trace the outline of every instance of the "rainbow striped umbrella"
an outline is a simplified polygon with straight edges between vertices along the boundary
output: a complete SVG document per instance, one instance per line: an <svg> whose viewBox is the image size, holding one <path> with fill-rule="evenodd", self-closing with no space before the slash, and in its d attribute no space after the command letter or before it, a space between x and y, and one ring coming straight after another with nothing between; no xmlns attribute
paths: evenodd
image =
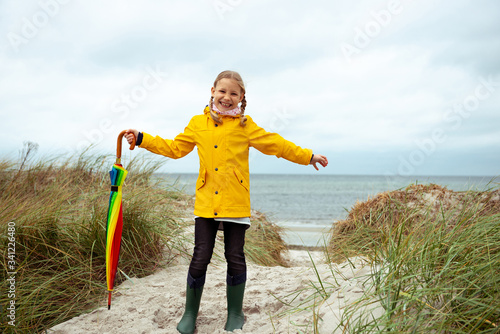
<svg viewBox="0 0 500 334"><path fill-rule="evenodd" d="M121 142L125 131L122 131L118 137L117 154L117 159L110 172L109 171L111 182L111 192L109 198L109 206L107 218L106 237L106 272L108 295L108 309L110 309L111 303L111 295L114 287L114 283L116 275L121 245L121 240L123 224L122 205L122 187L125 179L128 173L121 164ZM135 146L135 140L130 147L131 151Z"/></svg>

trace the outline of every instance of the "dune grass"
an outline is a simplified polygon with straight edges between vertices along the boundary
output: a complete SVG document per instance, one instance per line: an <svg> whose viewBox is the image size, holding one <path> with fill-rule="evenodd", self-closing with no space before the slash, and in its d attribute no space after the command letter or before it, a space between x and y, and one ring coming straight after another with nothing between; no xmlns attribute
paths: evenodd
<svg viewBox="0 0 500 334"><path fill-rule="evenodd" d="M333 261L340 262L353 256L364 256L371 264L372 270L366 282L371 285L370 293L345 309L340 330L347 333L376 333L383 332L406 333L498 333L500 329L500 190L455 192L433 184L408 186L405 190L383 193L365 202L357 203L350 212L348 218L335 226L328 252ZM374 302L379 302L383 308L382 315L376 317L358 313L359 309L369 309Z"/></svg>
<svg viewBox="0 0 500 334"><path fill-rule="evenodd" d="M6 322L8 310L2 307L2 332L31 333L39 332L95 306L102 302L106 288L105 267L105 234L110 182L108 172L114 161L113 157L93 154L85 152L78 156L49 158L35 161L36 145L29 143L24 148L20 161L15 162L4 160L0 162L0 208L2 269L2 291L7 291L10 285L6 278L15 276L15 299L1 293L0 303L6 306L12 300L16 301L15 328ZM173 254L184 252L180 231L182 227L174 218L167 191L162 191L151 179L152 173L160 167L161 163L145 159L134 159L126 167L129 171L124 190L123 211L124 225L117 285L125 279L124 272L129 276L143 276L153 273L156 267L173 259ZM14 246L8 243L9 236L15 239L14 267L9 266L9 247L12 254ZM15 275L7 274L14 271Z"/></svg>
<svg viewBox="0 0 500 334"><path fill-rule="evenodd" d="M413 184L404 189L381 193L366 201L356 203L350 210L346 219L333 225L330 242L324 245L325 257L330 271L321 275L311 256L311 261L316 278L303 288L287 297L291 302L281 301L289 308L275 317L282 317L298 313L310 320L300 324L291 323L294 332L303 333L500 333L500 189L496 185L484 191L455 192L435 184L421 185ZM363 292L356 301L350 299L339 309L341 302L336 299L331 306L329 297L342 285L340 280L345 279L337 266L359 269L363 265L369 266L370 270L349 284L361 284ZM331 317L338 317L329 312L330 307L336 313L340 312L340 321Z"/></svg>
<svg viewBox="0 0 500 334"><path fill-rule="evenodd" d="M88 150L78 155L36 159L37 144L26 143L18 161L0 160L0 252L2 256L1 281L0 289L7 292L14 282L15 299L5 293L0 294L1 318L0 331L7 333L39 333L55 325L106 303L105 250L105 235L110 183L108 173L115 159L111 156L95 154ZM160 267L168 265L177 256L190 256L192 247L191 240L185 233L185 227L189 224L180 219L184 213L177 209L179 201L190 202L190 196L176 190L174 186L165 183L153 175L167 159L156 160L148 154L140 155L123 165L129 172L123 187L123 232L119 266L115 286L129 277L140 277L151 274ZM285 247L274 225L264 220L252 229L247 240L247 254L254 262L266 265L281 264L281 253ZM15 326L9 325L7 315L11 313L7 308L11 301L15 301ZM275 242L265 244L265 236L271 236Z"/></svg>
<svg viewBox="0 0 500 334"><path fill-rule="evenodd" d="M288 266L282 255L288 251L288 249L282 237L283 229L277 225L269 221L267 217L263 214L258 212L253 212L251 218L252 224L246 234L245 253L248 260L256 264L264 266Z"/></svg>

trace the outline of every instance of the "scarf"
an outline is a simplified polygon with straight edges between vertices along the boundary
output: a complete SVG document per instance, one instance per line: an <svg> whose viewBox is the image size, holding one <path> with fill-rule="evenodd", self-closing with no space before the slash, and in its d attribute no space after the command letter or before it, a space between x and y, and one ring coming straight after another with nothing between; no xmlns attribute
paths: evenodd
<svg viewBox="0 0 500 334"><path fill-rule="evenodd" d="M212 110L213 110L219 115L237 116L239 115L241 111L239 106L236 107L236 108L226 111L221 111L217 108L215 104L212 104Z"/></svg>

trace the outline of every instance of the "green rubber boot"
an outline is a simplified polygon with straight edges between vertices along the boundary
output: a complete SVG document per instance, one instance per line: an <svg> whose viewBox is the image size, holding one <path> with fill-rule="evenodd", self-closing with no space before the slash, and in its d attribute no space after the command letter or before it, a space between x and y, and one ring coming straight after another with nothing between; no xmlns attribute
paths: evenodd
<svg viewBox="0 0 500 334"><path fill-rule="evenodd" d="M225 327L225 331L233 331L237 329L242 329L245 319L244 314L242 310L244 293L246 283L244 282L237 285L227 285L227 309L228 313L227 320Z"/></svg>
<svg viewBox="0 0 500 334"><path fill-rule="evenodd" d="M182 334L191 334L194 332L202 294L205 277L197 279L193 279L188 273L188 282L186 290L186 302L185 311L182 318L178 324L177 327L178 332Z"/></svg>

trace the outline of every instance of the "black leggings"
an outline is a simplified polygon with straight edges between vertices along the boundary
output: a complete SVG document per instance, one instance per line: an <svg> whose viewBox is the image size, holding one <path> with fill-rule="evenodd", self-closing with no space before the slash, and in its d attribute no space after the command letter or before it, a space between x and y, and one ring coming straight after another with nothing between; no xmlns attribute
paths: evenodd
<svg viewBox="0 0 500 334"><path fill-rule="evenodd" d="M212 218L205 218L199 217L195 219L195 245L192 259L189 268L189 274L194 278L200 278L206 274L208 264L210 263L212 255L219 223ZM250 226L243 224L227 222L223 222L224 232L225 256L227 263L227 272L228 276L238 276L246 273L246 266L244 250L245 236L245 231Z"/></svg>

